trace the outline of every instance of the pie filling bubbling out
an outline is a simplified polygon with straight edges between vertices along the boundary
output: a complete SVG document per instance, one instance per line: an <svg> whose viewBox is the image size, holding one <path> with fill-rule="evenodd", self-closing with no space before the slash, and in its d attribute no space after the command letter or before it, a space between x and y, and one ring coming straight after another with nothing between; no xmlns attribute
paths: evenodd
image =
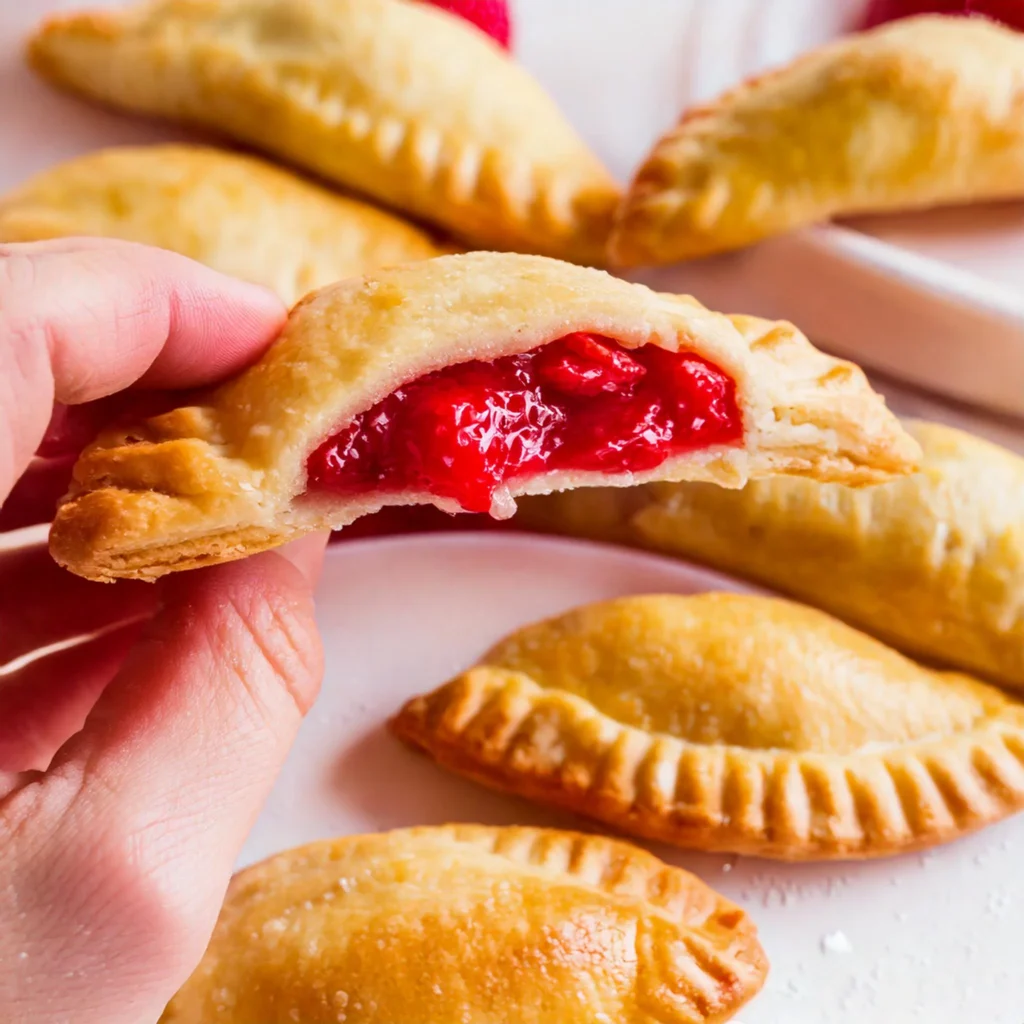
<svg viewBox="0 0 1024 1024"><path fill-rule="evenodd" d="M363 413L317 448L307 461L309 489L349 495L410 490L456 501L467 512L489 512L496 491L509 481L554 471L594 471L609 474L650 470L672 456L742 440L743 428L733 380L712 364L689 352L672 353L652 344L628 351L612 339L576 332L532 351L486 362L473 361L446 367L406 384Z"/></svg>

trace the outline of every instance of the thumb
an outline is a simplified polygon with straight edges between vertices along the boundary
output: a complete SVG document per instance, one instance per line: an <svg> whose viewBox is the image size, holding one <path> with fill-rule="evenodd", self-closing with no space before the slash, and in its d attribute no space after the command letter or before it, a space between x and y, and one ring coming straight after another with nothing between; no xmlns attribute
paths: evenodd
<svg viewBox="0 0 1024 1024"><path fill-rule="evenodd" d="M112 993L119 989L110 971L124 970L135 994L132 1013L158 1012L197 963L209 937L235 860L288 752L303 717L316 697L322 673L322 652L314 620L308 552L303 570L275 552L167 580L164 606L94 710L83 732L64 747L28 801L35 826L41 816L49 821L38 870L71 896L61 907L48 907L56 935L73 935L87 929L90 941L61 951L61 977L80 979L82 993L71 983L65 993L69 1015L83 998L95 999L99 977Z"/></svg>

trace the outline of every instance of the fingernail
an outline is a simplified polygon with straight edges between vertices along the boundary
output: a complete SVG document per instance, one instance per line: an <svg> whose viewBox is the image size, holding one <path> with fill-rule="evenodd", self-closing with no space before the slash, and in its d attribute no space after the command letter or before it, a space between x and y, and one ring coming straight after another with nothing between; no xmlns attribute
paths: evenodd
<svg viewBox="0 0 1024 1024"><path fill-rule="evenodd" d="M324 552L330 532L325 531L306 535L279 548L278 553L294 564L305 576L311 587L315 587L319 579L322 567Z"/></svg>

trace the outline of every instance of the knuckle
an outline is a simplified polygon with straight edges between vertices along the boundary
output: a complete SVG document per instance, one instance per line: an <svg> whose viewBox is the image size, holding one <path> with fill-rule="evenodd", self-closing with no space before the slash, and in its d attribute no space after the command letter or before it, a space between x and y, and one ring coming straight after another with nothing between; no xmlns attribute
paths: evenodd
<svg viewBox="0 0 1024 1024"><path fill-rule="evenodd" d="M229 633L237 637L236 625L240 626L251 657L243 660L242 678L253 699L271 714L275 714L276 693L283 690L300 716L304 716L315 701L322 673L322 649L313 614L312 600L306 588L294 581L278 579L269 581L265 578L233 594L230 600L233 621L228 626Z"/></svg>

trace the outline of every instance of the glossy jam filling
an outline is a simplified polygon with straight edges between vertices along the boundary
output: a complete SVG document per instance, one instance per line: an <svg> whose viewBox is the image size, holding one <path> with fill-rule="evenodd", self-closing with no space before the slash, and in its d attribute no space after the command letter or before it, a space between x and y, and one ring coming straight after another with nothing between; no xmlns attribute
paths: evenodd
<svg viewBox="0 0 1024 1024"><path fill-rule="evenodd" d="M399 388L321 445L308 459L309 489L348 494L410 490L456 501L467 512L488 512L497 488L518 479L549 472L576 470L613 474L651 470L673 455L742 440L742 424L733 381L715 366L690 353L671 353L652 344L628 351L609 339L577 332L530 352L486 362L474 361L446 367Z"/></svg>
<svg viewBox="0 0 1024 1024"><path fill-rule="evenodd" d="M925 14L937 14L971 16L983 16L1019 30L1024 29L1024 0L872 0L867 9L864 23L867 28L902 18Z"/></svg>

